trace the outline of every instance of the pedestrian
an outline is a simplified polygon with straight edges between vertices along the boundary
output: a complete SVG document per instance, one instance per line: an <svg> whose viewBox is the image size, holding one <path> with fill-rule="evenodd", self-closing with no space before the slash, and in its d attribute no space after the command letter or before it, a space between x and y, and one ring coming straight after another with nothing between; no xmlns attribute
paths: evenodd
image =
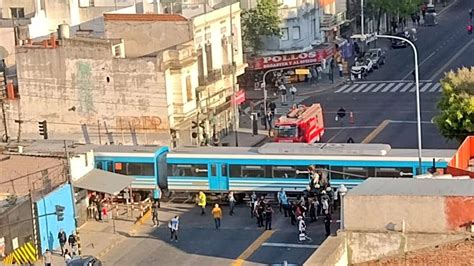
<svg viewBox="0 0 474 266"><path fill-rule="evenodd" d="M263 200L260 200L257 205L256 210L256 214L258 227L263 227L264 225L264 220L265 204Z"/></svg>
<svg viewBox="0 0 474 266"><path fill-rule="evenodd" d="M257 201L257 196L255 192L252 192L251 196L250 197L250 206L251 218L255 217L254 216L255 209L255 205Z"/></svg>
<svg viewBox="0 0 474 266"><path fill-rule="evenodd" d="M234 193L232 192L230 192L228 196L229 201L230 211L229 213L231 217L234 213L234 209L236 201L235 196L234 198Z"/></svg>
<svg viewBox="0 0 474 266"><path fill-rule="evenodd" d="M469 15L471 21L473 18L473 9L471 9L473 8L469 9Z"/></svg>
<svg viewBox="0 0 474 266"><path fill-rule="evenodd" d="M283 198L286 197L286 194L283 188L282 187L280 191L279 191L277 196L279 204L279 212L282 213L283 203Z"/></svg>
<svg viewBox="0 0 474 266"><path fill-rule="evenodd" d="M420 25L420 15L418 14L416 14L416 20L419 27Z"/></svg>
<svg viewBox="0 0 474 266"><path fill-rule="evenodd" d="M70 246L72 251L72 255L76 255L78 254L77 251L77 238L74 231L73 230L71 234L68 238L68 242Z"/></svg>
<svg viewBox="0 0 474 266"><path fill-rule="evenodd" d="M416 24L416 14L414 13L412 14L411 15L412 25L415 26Z"/></svg>
<svg viewBox="0 0 474 266"><path fill-rule="evenodd" d="M316 206L315 202L316 202L313 198L309 199L309 210L310 222L312 222L316 221Z"/></svg>
<svg viewBox="0 0 474 266"><path fill-rule="evenodd" d="M279 86L279 90L280 92L282 105L287 105L287 89L286 87L282 82Z"/></svg>
<svg viewBox="0 0 474 266"><path fill-rule="evenodd" d="M270 132L272 129L272 122L274 115L275 114L271 111L269 111L268 113L267 111L266 117Z"/></svg>
<svg viewBox="0 0 474 266"><path fill-rule="evenodd" d="M159 186L157 185L155 185L155 189L153 191L153 198L154 202L158 203L157 204L157 207L160 208L160 201L162 196L162 192Z"/></svg>
<svg viewBox="0 0 474 266"><path fill-rule="evenodd" d="M271 112L274 117L275 115L276 105L273 101L269 103L269 107Z"/></svg>
<svg viewBox="0 0 474 266"><path fill-rule="evenodd" d="M296 202L292 202L290 206L290 217L291 223L292 225L296 225L297 221L296 217L296 213L297 207Z"/></svg>
<svg viewBox="0 0 474 266"><path fill-rule="evenodd" d="M178 242L178 238L179 220L179 216L174 216L176 217L172 218L168 224L168 226L170 230L171 235L170 238L171 241L176 240L174 241Z"/></svg>
<svg viewBox="0 0 474 266"><path fill-rule="evenodd" d="M340 63L337 63L338 70L339 72L339 76L342 77L343 77L343 65L340 61Z"/></svg>
<svg viewBox="0 0 474 266"><path fill-rule="evenodd" d="M290 90L292 102L296 101L295 100L296 92L297 92L297 88L293 85L291 85Z"/></svg>
<svg viewBox="0 0 474 266"><path fill-rule="evenodd" d="M467 28L468 34L472 34L473 30L473 26L472 25L468 25Z"/></svg>
<svg viewBox="0 0 474 266"><path fill-rule="evenodd" d="M153 227L159 226L158 212L159 204L157 201L152 204L152 217Z"/></svg>
<svg viewBox="0 0 474 266"><path fill-rule="evenodd" d="M273 210L269 203L266 207L265 210L265 230L272 230L271 226L272 222L272 216Z"/></svg>
<svg viewBox="0 0 474 266"><path fill-rule="evenodd" d="M212 210L212 214L214 218L215 224L216 229L219 229L221 225L222 213L222 211L218 204L215 204L213 209Z"/></svg>
<svg viewBox="0 0 474 266"><path fill-rule="evenodd" d="M64 256L63 254L65 262L67 265L72 259L71 253L70 253L68 249L65 249Z"/></svg>
<svg viewBox="0 0 474 266"><path fill-rule="evenodd" d="M304 220L302 216L298 216L298 227L299 237L299 241L303 241L305 239L306 235L306 225Z"/></svg>
<svg viewBox="0 0 474 266"><path fill-rule="evenodd" d="M322 206L322 210L324 215L329 213L329 197L326 193L326 191L322 191L321 202Z"/></svg>
<svg viewBox="0 0 474 266"><path fill-rule="evenodd" d="M67 241L67 236L65 232L64 233L63 229L60 229L60 232L58 234L58 240L60 244L61 252L61 256L64 256L65 252L64 253L64 248Z"/></svg>
<svg viewBox="0 0 474 266"><path fill-rule="evenodd" d="M334 211L335 195L333 190L329 185L326 189L327 194L329 198L328 204L329 206L329 213L331 213L331 215Z"/></svg>
<svg viewBox="0 0 474 266"><path fill-rule="evenodd" d="M325 227L326 237L327 237L331 235L331 231L330 227L331 223L331 218L330 214L326 214L324 219L324 223Z"/></svg>
<svg viewBox="0 0 474 266"><path fill-rule="evenodd" d="M102 221L102 200L100 196L98 195L96 198L95 205L96 203L97 215L98 213L97 221Z"/></svg>
<svg viewBox="0 0 474 266"><path fill-rule="evenodd" d="M52 255L50 251L48 250L50 249L46 249L45 254L44 252L43 258L45 266L51 266L52 260Z"/></svg>
<svg viewBox="0 0 474 266"><path fill-rule="evenodd" d="M198 197L198 204L201 208L201 215L205 215L206 201L206 194L205 196L204 192L200 191Z"/></svg>

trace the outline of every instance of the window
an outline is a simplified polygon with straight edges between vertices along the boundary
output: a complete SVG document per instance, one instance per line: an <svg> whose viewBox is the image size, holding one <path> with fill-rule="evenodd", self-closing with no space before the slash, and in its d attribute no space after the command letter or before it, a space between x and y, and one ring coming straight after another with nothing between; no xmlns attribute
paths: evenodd
<svg viewBox="0 0 474 266"><path fill-rule="evenodd" d="M198 78L199 84L200 86L204 85L204 65L203 56L203 52L202 48L199 48L197 52L198 56Z"/></svg>
<svg viewBox="0 0 474 266"><path fill-rule="evenodd" d="M293 26L292 31L292 36L293 40L299 40L300 38L300 27L298 26Z"/></svg>
<svg viewBox="0 0 474 266"><path fill-rule="evenodd" d="M289 40L289 32L288 28L282 28L281 31L281 40Z"/></svg>
<svg viewBox="0 0 474 266"><path fill-rule="evenodd" d="M207 164L168 164L168 175L175 176L181 176L200 177L208 177L208 171Z"/></svg>
<svg viewBox="0 0 474 266"><path fill-rule="evenodd" d="M375 168L375 177L412 177L413 172L412 168Z"/></svg>
<svg viewBox="0 0 474 266"><path fill-rule="evenodd" d="M211 43L209 43L205 45L206 61L207 71L208 73L212 72L213 68L212 55L212 48Z"/></svg>
<svg viewBox="0 0 474 266"><path fill-rule="evenodd" d="M312 28L313 34L313 38L316 39L318 35L317 33L316 20L317 19L313 19L312 22Z"/></svg>
<svg viewBox="0 0 474 266"><path fill-rule="evenodd" d="M227 37L223 37L222 42L221 40L222 54L222 64L225 65L229 64L228 44Z"/></svg>
<svg viewBox="0 0 474 266"><path fill-rule="evenodd" d="M189 76L187 76L186 79L186 101L188 102L192 100L193 98L193 93L191 81L191 77Z"/></svg>
<svg viewBox="0 0 474 266"><path fill-rule="evenodd" d="M104 170L104 167L102 162L96 162L96 164L95 168L98 169Z"/></svg>
<svg viewBox="0 0 474 266"><path fill-rule="evenodd" d="M221 172L222 170L221 175L223 176L227 176L227 165L223 164L225 165L222 165L222 167Z"/></svg>
<svg viewBox="0 0 474 266"><path fill-rule="evenodd" d="M364 167L344 167L344 172L346 180L347 179L363 179L367 178L368 174L368 169Z"/></svg>
<svg viewBox="0 0 474 266"><path fill-rule="evenodd" d="M114 166L115 170L115 173L126 175L148 176L155 176L154 165L153 163L130 163L116 162Z"/></svg>
<svg viewBox="0 0 474 266"><path fill-rule="evenodd" d="M216 165L215 164L211 164L211 176L216 176L217 175L216 170Z"/></svg>
<svg viewBox="0 0 474 266"><path fill-rule="evenodd" d="M273 166L273 177L278 178L292 178L296 176L296 168L293 166Z"/></svg>
<svg viewBox="0 0 474 266"><path fill-rule="evenodd" d="M230 176L233 177L247 177L262 178L266 177L265 173L265 169L264 166L252 165L231 165L230 168Z"/></svg>
<svg viewBox="0 0 474 266"><path fill-rule="evenodd" d="M11 12L12 18L25 18L24 8L11 8Z"/></svg>

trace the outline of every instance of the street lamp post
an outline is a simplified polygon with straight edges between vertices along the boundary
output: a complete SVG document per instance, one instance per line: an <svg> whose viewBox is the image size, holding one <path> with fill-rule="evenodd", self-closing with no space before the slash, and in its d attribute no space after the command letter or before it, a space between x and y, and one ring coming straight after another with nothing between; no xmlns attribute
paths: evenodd
<svg viewBox="0 0 474 266"><path fill-rule="evenodd" d="M341 184L338 190L338 191L340 194L340 199L341 203L340 210L340 229L343 230L344 228L344 197L348 190L345 186L344 184Z"/></svg>
<svg viewBox="0 0 474 266"><path fill-rule="evenodd" d="M397 36L379 34L375 34L374 37L379 38L394 39L403 41L409 44L413 50L414 56L415 80L416 95L417 129L418 153L418 170L419 174L422 174L422 143L421 122L421 118L420 95L419 75L418 56L418 52L415 44L406 38L401 37ZM355 35L351 38L359 38L364 41L368 36L366 35Z"/></svg>

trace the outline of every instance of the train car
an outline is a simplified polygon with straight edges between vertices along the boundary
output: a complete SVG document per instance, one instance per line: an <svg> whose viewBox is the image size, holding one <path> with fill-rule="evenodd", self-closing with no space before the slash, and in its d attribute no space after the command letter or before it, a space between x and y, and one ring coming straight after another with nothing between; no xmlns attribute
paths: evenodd
<svg viewBox="0 0 474 266"><path fill-rule="evenodd" d="M329 178L331 185L335 187L343 184L350 188L359 184L368 177L411 177L417 174L418 162L417 149L392 149L390 145L380 144L323 144L285 143L269 143L259 147L189 147L176 149L167 154L167 189L171 191L182 191L189 192L202 190L209 192L226 192L230 191L243 192L275 192L283 188L288 192L302 192L309 185L308 165L314 165ZM424 149L422 163L422 173L427 172L430 168L445 169L456 150L434 150Z"/></svg>
<svg viewBox="0 0 474 266"><path fill-rule="evenodd" d="M164 146L127 146L98 146L94 148L95 167L99 169L116 173L135 177L135 181L133 181L131 185L132 189L141 190L149 190L153 189L158 185L161 187L166 187L166 183L158 183L160 180L164 182L166 181L166 171L162 170L166 168L166 155L168 152L168 147Z"/></svg>

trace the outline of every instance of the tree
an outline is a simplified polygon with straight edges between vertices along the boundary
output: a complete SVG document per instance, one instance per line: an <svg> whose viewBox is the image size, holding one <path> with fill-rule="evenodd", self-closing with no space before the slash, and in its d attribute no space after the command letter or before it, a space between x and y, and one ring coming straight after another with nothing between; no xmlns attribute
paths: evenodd
<svg viewBox="0 0 474 266"><path fill-rule="evenodd" d="M278 14L279 4L274 0L258 0L256 8L250 9L242 12L242 35L244 43L248 46L251 47L254 53L258 52L262 47L262 42L261 37L266 36L281 36L281 32L279 26L281 20Z"/></svg>
<svg viewBox="0 0 474 266"><path fill-rule="evenodd" d="M395 0L397 1L389 0L368 0L365 4L367 11L368 15L376 16L377 22L377 32L381 31L380 30L380 25L382 16L385 12L389 15L394 16L405 17L414 13L417 11L423 0Z"/></svg>
<svg viewBox="0 0 474 266"><path fill-rule="evenodd" d="M438 103L438 107L441 112L438 116L435 117L435 122L441 132L442 135L450 139L455 139L461 142L469 135L474 134L474 67L464 68L459 69L455 72L451 71L440 81L443 89L441 98Z"/></svg>

